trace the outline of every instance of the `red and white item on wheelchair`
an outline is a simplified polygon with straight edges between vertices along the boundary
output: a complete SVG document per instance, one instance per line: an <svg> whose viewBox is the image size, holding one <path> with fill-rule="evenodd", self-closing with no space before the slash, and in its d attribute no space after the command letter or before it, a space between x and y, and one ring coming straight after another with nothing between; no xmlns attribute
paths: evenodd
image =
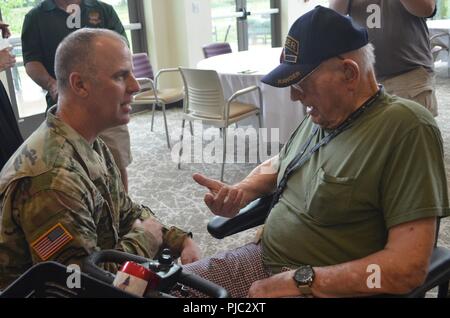
<svg viewBox="0 0 450 318"><path fill-rule="evenodd" d="M147 288L155 289L158 285L160 278L153 272L147 268L141 265L130 261L128 261L123 264L121 268L117 273L113 283L114 286L127 292L141 297L145 294Z"/></svg>

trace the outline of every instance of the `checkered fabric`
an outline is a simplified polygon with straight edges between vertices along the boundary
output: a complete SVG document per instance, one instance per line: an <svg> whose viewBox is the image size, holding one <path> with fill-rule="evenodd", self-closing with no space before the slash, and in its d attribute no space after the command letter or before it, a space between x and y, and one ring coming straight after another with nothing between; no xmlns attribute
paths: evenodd
<svg viewBox="0 0 450 318"><path fill-rule="evenodd" d="M252 283L258 280L264 279L269 277L269 273L263 268L262 251L260 244L251 243L235 249L218 254L210 258L206 258L190 264L183 266L183 271L191 272L217 284L225 288L230 294L231 298L238 298L247 297L249 289ZM206 295L190 289L188 294L177 292L172 292L175 297L207 297Z"/></svg>

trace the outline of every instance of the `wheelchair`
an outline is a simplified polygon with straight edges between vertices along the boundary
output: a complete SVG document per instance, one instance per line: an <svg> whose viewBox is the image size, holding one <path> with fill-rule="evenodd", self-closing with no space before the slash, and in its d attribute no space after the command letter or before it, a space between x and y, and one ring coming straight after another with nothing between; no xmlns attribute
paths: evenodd
<svg viewBox="0 0 450 318"><path fill-rule="evenodd" d="M152 260L139 256L115 250L104 250L93 253L86 258L82 267L83 271L79 273L81 286L74 288L68 287L68 281L73 272L67 267L57 262L44 262L35 265L23 274L0 294L0 298L140 298L112 285L115 275L102 269L98 265L105 263L113 263L120 264L130 261L140 264L154 273L158 278L156 286L149 287L143 297L148 298L176 298L168 293L177 290L184 296L189 296L187 287L197 290L213 298L226 298L230 295L224 288L191 273L184 271L181 266L175 263L167 248L160 253L159 258Z"/></svg>
<svg viewBox="0 0 450 318"><path fill-rule="evenodd" d="M217 216L213 217L208 224L207 228L209 233L215 238L220 239L263 224L268 216L273 196L271 195L257 199L249 204L244 208L233 218L228 218ZM438 289L437 298L446 298L447 296L450 278L450 249L442 247L435 246L431 258L428 274L424 284L407 294L401 295L378 295L374 297L395 298L424 298L427 292L437 287ZM439 232L439 225L437 232Z"/></svg>

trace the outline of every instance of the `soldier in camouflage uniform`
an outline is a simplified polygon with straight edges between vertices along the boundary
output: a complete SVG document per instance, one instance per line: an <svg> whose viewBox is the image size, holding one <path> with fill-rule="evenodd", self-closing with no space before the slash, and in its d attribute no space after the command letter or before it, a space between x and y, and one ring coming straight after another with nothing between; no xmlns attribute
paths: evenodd
<svg viewBox="0 0 450 318"><path fill-rule="evenodd" d="M0 209L1 213L0 250L0 289L4 288L34 263L51 260L66 264L80 264L85 257L94 251L104 249L115 249L151 258L163 247L168 247L181 258L182 263L188 263L198 259L200 255L198 247L192 239L190 234L175 227L167 227L158 222L150 209L132 202L124 190L117 167L109 150L97 136L102 130L115 125L126 124L129 120L131 95L138 90L139 86L132 74L131 55L125 42L112 31L104 30L82 29L71 34L63 41L57 51L56 68L60 98L58 105L51 108L46 120L33 135L28 138L2 170L0 176ZM108 265L108 269L114 271L115 265Z"/></svg>

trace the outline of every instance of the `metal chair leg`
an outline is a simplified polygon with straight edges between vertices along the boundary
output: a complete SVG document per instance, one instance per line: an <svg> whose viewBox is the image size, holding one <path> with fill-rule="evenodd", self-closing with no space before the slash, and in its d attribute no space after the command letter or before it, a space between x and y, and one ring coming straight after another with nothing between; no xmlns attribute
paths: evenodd
<svg viewBox="0 0 450 318"><path fill-rule="evenodd" d="M155 109L156 105L154 102L152 105L152 113L151 128L152 133L153 131L154 121Z"/></svg>
<svg viewBox="0 0 450 318"><path fill-rule="evenodd" d="M261 138L260 133L261 135L262 121L262 114L263 113L259 112L257 118L258 116L258 122L259 126L257 132L257 163L259 163L261 162L260 149Z"/></svg>
<svg viewBox="0 0 450 318"><path fill-rule="evenodd" d="M180 146L178 162L178 169L181 169L181 160L183 149L183 138L185 123L185 119L183 119L182 122L181 134L180 139Z"/></svg>
<svg viewBox="0 0 450 318"><path fill-rule="evenodd" d="M165 104L162 104L162 108L163 112L164 121L166 136L168 148L171 149L170 140L168 129L166 114L166 111Z"/></svg>
<svg viewBox="0 0 450 318"><path fill-rule="evenodd" d="M190 129L191 136L193 136L194 135L193 130L193 128L192 121L189 121Z"/></svg>
<svg viewBox="0 0 450 318"><path fill-rule="evenodd" d="M226 127L222 129L223 133L223 160L221 170L221 176L220 181L223 182L224 180L223 175L224 177L224 168L226 157L226 143L227 127Z"/></svg>

